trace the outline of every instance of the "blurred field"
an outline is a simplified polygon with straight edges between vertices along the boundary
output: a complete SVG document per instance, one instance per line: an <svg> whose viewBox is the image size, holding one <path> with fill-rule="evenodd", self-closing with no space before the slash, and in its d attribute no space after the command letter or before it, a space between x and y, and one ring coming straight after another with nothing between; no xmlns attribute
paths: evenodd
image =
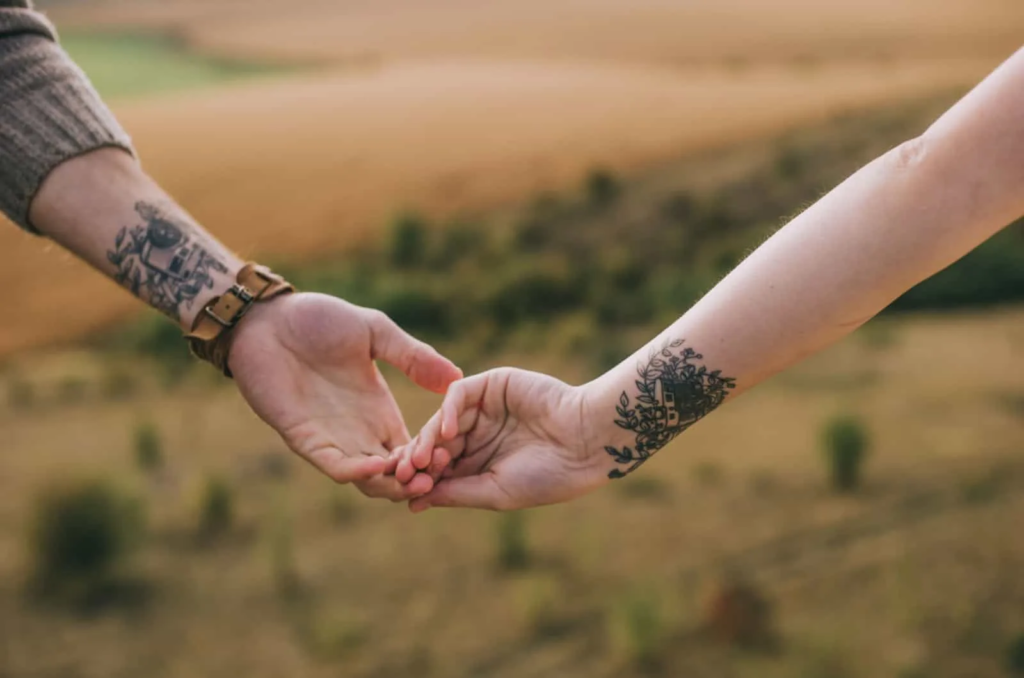
<svg viewBox="0 0 1024 678"><path fill-rule="evenodd" d="M287 3L231 0L44 3L102 89L114 96L114 107L137 142L147 168L212 231L248 257L272 254L280 261L347 249L371 236L397 211L414 208L435 216L473 213L573 185L596 164L631 172L710 148L777 133L846 111L860 110L971 85L1018 46L1024 16L1015 0L821 3L798 0L767 4L748 0L708 3L621 0L495 3L448 0L424 5L407 0ZM8 229L0 231L0 281L25 301L24 323L0 331L0 355L31 346L66 341L132 312L135 302L79 266ZM273 63L317 64L309 74L231 86L232 80ZM208 91L174 93L189 84Z"/></svg>
<svg viewBox="0 0 1024 678"><path fill-rule="evenodd" d="M1 411L6 453L0 457L0 668L9 676L326 676L734 676L738 677L1001 676L1007 646L1024 628L1020 522L1024 473L1019 453L1024 442L1024 315L1017 311L976 316L926 317L877 325L717 413L664 452L641 474L572 505L526 513L527 569L505 573L499 566L498 516L434 512L414 519L399 507L362 501L287 456L271 432L257 422L230 388L212 390L200 378L165 394L141 369L133 369L138 388L128 401L104 399L101 378L88 377L127 365L84 356L21 363L20 375L36 377L37 403ZM144 601L82 616L36 605L22 593L29 566L23 540L37 489L76 473L112 477L144 500L152 528L133 571L147 586ZM781 645L771 652L730 648L701 634L703 590L725 571L751 579L770 601ZM864 490L849 498L828 493L817 439L821 424L836 411L862 415L874 440ZM238 503L235 527L213 545L197 540L199 490L210 473L229 479ZM154 476L133 469L131 431L143 417L158 422L168 465ZM635 667L628 634L632 606L651 604L655 621L647 630L662 669ZM395 382L412 426L426 419L436 400ZM85 381L79 400L60 401L45 388L71 373ZM509 358L577 380L579 369L559 359Z"/></svg>
<svg viewBox="0 0 1024 678"><path fill-rule="evenodd" d="M574 184L593 166L605 165L619 171L636 171L687 154L775 133L833 115L968 85L986 73L984 61L849 64L809 69L788 66L745 69L741 71L581 64L436 62L294 78L114 105L134 137L147 169L212 231L248 257L271 254L279 260L346 249L369 238L395 212L410 207L441 216L475 212ZM107 282L84 273L82 265L41 249L37 242L9 229L0 231L0 281L27 300L23 323L0 330L0 353L80 335L136 308L133 301ZM90 298L88 311L75 303Z"/></svg>
<svg viewBox="0 0 1024 678"><path fill-rule="evenodd" d="M89 74L94 85L104 98L134 97L214 86L273 72L277 69L258 64L214 58L197 53L170 37L127 33L115 35L65 32L61 36L61 44L81 68Z"/></svg>
<svg viewBox="0 0 1024 678"><path fill-rule="evenodd" d="M854 3L806 0L689 2L662 0L529 0L481 3L470 0L437 0L428 4L411 0L311 0L298 5L270 0L117 0L57 4L54 15L60 23L77 28L144 27L169 30L203 49L232 56L336 63L455 57L498 59L567 59L674 64L731 61L736 64L794 60L809 62L841 60L980 57L998 59L1019 46L1024 17L1016 0L866 0Z"/></svg>

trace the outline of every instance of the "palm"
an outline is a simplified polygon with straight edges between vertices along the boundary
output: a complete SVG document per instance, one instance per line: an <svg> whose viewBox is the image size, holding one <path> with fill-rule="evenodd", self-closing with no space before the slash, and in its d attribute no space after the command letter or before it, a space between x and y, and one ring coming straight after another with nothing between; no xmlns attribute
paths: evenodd
<svg viewBox="0 0 1024 678"><path fill-rule="evenodd" d="M518 509L567 501L588 492L606 481L606 476L594 463L586 451L581 424L577 390L547 375L503 368L461 383L478 380L479 393L468 396L476 404L459 418L458 427L461 433L444 445L456 460L432 494L411 504L414 510L431 506L466 504L499 510ZM464 490L472 494L461 501L457 495Z"/></svg>
<svg viewBox="0 0 1024 678"><path fill-rule="evenodd" d="M262 420L277 430L291 449L338 482L354 481L368 494L396 499L410 494L393 480L380 477L392 448L408 441L408 433L398 407L374 361L377 357L396 364L420 385L440 393L460 374L456 367L425 345L400 332L384 315L322 294L300 294L283 297L255 309L239 328L231 349L230 365L242 395Z"/></svg>

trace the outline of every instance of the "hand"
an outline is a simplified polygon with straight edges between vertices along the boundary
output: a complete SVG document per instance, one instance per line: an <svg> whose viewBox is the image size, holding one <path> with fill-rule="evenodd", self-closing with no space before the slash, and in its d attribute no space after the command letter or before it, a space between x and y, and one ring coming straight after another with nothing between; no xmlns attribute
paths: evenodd
<svg viewBox="0 0 1024 678"><path fill-rule="evenodd" d="M416 513L432 507L465 507L498 510L511 510L569 501L609 482L607 454L602 458L591 454L583 426L583 398L580 390L546 375L503 367L452 384L440 410L409 445L398 452L393 463L396 476L402 482L413 482L440 459L446 462L449 456L455 461L431 491L410 501L410 509Z"/></svg>
<svg viewBox="0 0 1024 678"><path fill-rule="evenodd" d="M338 483L354 482L365 495L399 500L429 491L434 481L426 474L416 474L403 486L394 477L382 476L392 450L408 442L409 435L395 401L374 361L379 358L396 366L422 387L441 394L463 374L458 368L427 345L409 336L380 311L359 307L330 296L306 293L283 296L263 304L257 304L235 331L228 362L240 392L259 417L277 431L292 450Z"/></svg>

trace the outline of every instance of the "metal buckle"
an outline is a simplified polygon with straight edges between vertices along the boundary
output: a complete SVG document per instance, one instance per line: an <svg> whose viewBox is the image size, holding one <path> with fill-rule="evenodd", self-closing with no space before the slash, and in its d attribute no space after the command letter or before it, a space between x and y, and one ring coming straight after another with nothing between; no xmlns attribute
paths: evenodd
<svg viewBox="0 0 1024 678"><path fill-rule="evenodd" d="M236 282L227 292L232 294L242 302L242 306L237 310L232 318L225 320L214 313L212 306L216 304L209 305L203 308L203 312L209 317L224 328L231 329L256 301L256 296L247 288Z"/></svg>

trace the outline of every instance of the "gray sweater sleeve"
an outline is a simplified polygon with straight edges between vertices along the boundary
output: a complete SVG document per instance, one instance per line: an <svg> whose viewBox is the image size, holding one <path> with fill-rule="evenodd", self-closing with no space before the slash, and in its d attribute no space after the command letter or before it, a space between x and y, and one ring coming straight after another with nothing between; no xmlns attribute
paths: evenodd
<svg viewBox="0 0 1024 678"><path fill-rule="evenodd" d="M131 141L99 97L84 74L58 45L54 28L40 13L33 11L30 0L0 0L0 211L25 229L35 232L28 218L30 205L40 186L52 170L64 161L101 147L117 147L132 153Z"/></svg>

